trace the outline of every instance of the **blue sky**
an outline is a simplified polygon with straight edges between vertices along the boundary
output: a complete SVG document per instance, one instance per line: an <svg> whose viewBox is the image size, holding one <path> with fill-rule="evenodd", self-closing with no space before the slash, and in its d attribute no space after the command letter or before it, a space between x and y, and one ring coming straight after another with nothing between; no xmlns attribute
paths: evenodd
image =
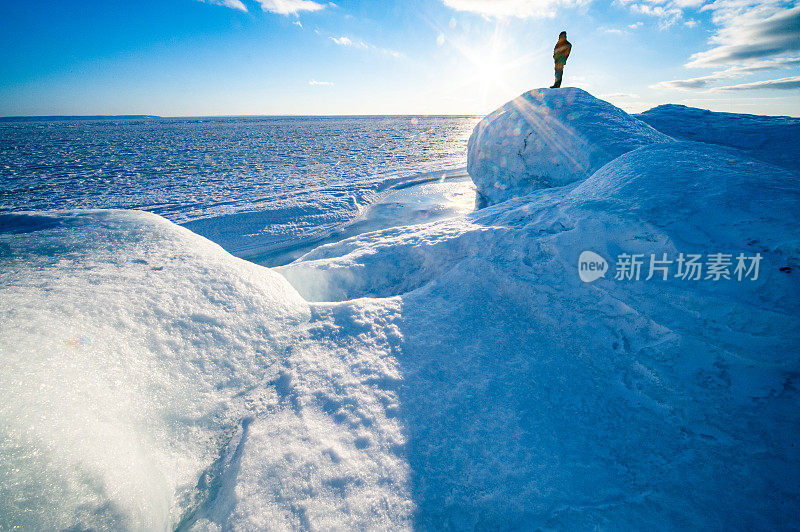
<svg viewBox="0 0 800 532"><path fill-rule="evenodd" d="M800 115L800 7L796 1L702 0L342 0L335 3L312 0L63 0L0 3L0 115L153 114L168 116L280 114L484 114L523 91L552 84L552 48L560 30L566 30L574 49L565 70L564 86L578 86L629 111L640 111L662 103L678 103L720 111Z"/></svg>

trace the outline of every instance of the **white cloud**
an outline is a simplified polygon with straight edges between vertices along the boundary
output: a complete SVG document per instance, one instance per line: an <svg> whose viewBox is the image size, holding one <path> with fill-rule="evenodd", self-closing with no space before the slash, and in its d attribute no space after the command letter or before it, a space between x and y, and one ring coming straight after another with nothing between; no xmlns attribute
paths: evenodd
<svg viewBox="0 0 800 532"><path fill-rule="evenodd" d="M630 3L630 9L635 13L659 18L661 23L662 27L668 27L674 24L681 19L683 12L681 8L669 5L665 6L659 5L654 5L646 3Z"/></svg>
<svg viewBox="0 0 800 532"><path fill-rule="evenodd" d="M314 79L310 79L312 80L309 80L309 85L316 86L333 86L334 84L333 82L327 81L318 81Z"/></svg>
<svg viewBox="0 0 800 532"><path fill-rule="evenodd" d="M745 66L732 67L703 76L681 80L663 81L651 86L651 88L662 89L674 89L685 90L704 89L716 83L744 76L752 73L792 67L800 66L800 58L778 58L780 59L769 60Z"/></svg>
<svg viewBox="0 0 800 532"><path fill-rule="evenodd" d="M200 0L206 3L218 5L235 9L247 12L247 7L243 4L241 0Z"/></svg>
<svg viewBox="0 0 800 532"><path fill-rule="evenodd" d="M777 89L781 90L800 89L800 76L793 76L784 78L747 83L735 85L714 88L713 91L739 91L765 89Z"/></svg>
<svg viewBox="0 0 800 532"><path fill-rule="evenodd" d="M261 6L263 11L286 15L291 14L296 14L303 11L317 11L323 9L325 5L309 0L256 0Z"/></svg>
<svg viewBox="0 0 800 532"><path fill-rule="evenodd" d="M326 5L310 0L253 0L260 5L263 11L268 12L285 15L294 14L304 11L317 11L323 9ZM241 0L200 0L209 3L223 6L247 12L249 10Z"/></svg>
<svg viewBox="0 0 800 532"><path fill-rule="evenodd" d="M682 19L684 10L688 7L692 7L699 3L703 0L615 0L615 3L628 7L634 13L651 17L658 18L661 28L666 28L673 25ZM634 29L641 26L643 22L638 22L629 26Z"/></svg>
<svg viewBox="0 0 800 532"><path fill-rule="evenodd" d="M672 5L679 8L683 9L690 8L696 8L701 6L704 2L704 0L672 0Z"/></svg>
<svg viewBox="0 0 800 532"><path fill-rule="evenodd" d="M772 88L789 89L797 87L794 78L784 78L716 87L712 86L717 83L745 76L750 73L800 67L800 58L796 57L800 47L800 8L795 0L714 0L701 8L701 11L710 11L715 29L708 42L709 48L692 55L685 66L692 68L704 68L715 67L719 69L707 75L680 80L663 81L650 87L661 89L726 91ZM657 0L676 2L680 0ZM695 22L691 18L686 24ZM694 0L682 0L689 3Z"/></svg>
<svg viewBox="0 0 800 532"><path fill-rule="evenodd" d="M591 0L443 0L443 3L452 9L477 13L487 17L494 17L498 18L511 17L523 18L532 17L554 17L558 6L573 6L587 3Z"/></svg>
<svg viewBox="0 0 800 532"><path fill-rule="evenodd" d="M703 67L746 63L794 52L800 51L800 6L787 7L780 1L755 2L743 0L717 0L704 8L713 12L712 20L719 27L709 42L714 46L708 50L693 54L686 66L691 67Z"/></svg>
<svg viewBox="0 0 800 532"><path fill-rule="evenodd" d="M298 20L293 21L293 24L296 25L302 29L303 29L302 23Z"/></svg>
<svg viewBox="0 0 800 532"><path fill-rule="evenodd" d="M330 37L331 40L338 45L348 47L358 48L365 49L370 48L368 44L361 40L353 40L346 36L339 37Z"/></svg>
<svg viewBox="0 0 800 532"><path fill-rule="evenodd" d="M393 50L381 48L366 42L360 39L352 39L346 36L342 36L338 37L329 37L336 44L340 46L353 48L367 50L397 58L404 57L401 53Z"/></svg>

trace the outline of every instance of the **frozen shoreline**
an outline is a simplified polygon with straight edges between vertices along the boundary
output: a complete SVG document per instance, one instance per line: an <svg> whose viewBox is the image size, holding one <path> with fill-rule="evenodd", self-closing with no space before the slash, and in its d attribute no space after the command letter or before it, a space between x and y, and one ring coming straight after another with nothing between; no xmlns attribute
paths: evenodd
<svg viewBox="0 0 800 532"><path fill-rule="evenodd" d="M471 211L475 205L474 187L464 167L428 172L404 178L384 181L379 189L372 192L362 205L357 206L355 214L338 223L297 234L290 233L277 237L259 238L259 230L268 224L273 212L263 212L241 213L209 219L201 219L181 224L189 229L218 243L235 255L258 264L270 267L284 265L318 246L342 240L366 232L401 225L411 225L439 220Z"/></svg>
<svg viewBox="0 0 800 532"><path fill-rule="evenodd" d="M636 146L609 135L592 137L608 105L564 88L539 99L528 92L506 110L545 101L574 111L527 122L522 114L494 135L511 134L512 142L494 144L481 165L496 178L474 175L479 190L495 186L504 157L517 152L516 140L559 130L574 134L575 146L597 137L627 150L598 165L585 153L591 171L584 179L556 187L540 187L544 157L519 155L526 178L492 192L496 204L474 212L471 187L464 176L397 187L336 237L275 270L234 257L220 246L155 214L123 210L0 214L0 527L157 529L414 528L792 528L800 526L800 450L797 446L800 303L800 242L791 213L800 212L798 175L728 147L672 139ZM680 253L740 252L763 257L758 280L615 280L612 274L585 284L578 276L578 256L587 248L610 260L622 253L675 257Z"/></svg>

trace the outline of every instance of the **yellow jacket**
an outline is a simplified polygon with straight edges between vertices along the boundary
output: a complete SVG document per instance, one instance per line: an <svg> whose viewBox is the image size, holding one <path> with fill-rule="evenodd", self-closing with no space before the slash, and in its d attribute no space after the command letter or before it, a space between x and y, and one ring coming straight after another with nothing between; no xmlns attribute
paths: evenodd
<svg viewBox="0 0 800 532"><path fill-rule="evenodd" d="M554 50L553 56L555 63L564 65L566 63L571 51L571 44L566 40L561 41L559 40L556 44Z"/></svg>

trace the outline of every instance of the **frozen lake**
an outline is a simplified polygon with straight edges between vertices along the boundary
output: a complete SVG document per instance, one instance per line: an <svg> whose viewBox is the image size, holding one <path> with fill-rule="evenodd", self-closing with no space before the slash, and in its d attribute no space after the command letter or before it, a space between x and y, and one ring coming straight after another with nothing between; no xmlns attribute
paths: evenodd
<svg viewBox="0 0 800 532"><path fill-rule="evenodd" d="M365 208L411 183L450 180L465 182L466 142L479 117L382 117L273 117L70 120L0 122L0 211L100 208L139 209L159 214L219 243L235 255L269 264L273 257L287 258L289 251L324 240L344 230L348 223L365 214ZM466 178L467 188L456 191L463 197L471 184ZM379 217L386 221L385 208Z"/></svg>

